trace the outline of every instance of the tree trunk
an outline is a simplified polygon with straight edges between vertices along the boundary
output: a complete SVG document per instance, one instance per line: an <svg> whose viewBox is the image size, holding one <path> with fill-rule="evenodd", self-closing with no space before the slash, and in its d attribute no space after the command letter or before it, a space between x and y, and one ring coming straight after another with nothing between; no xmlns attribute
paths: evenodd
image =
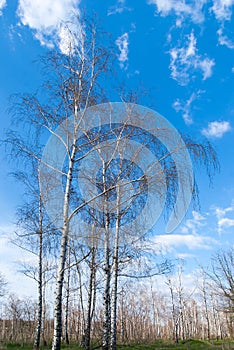
<svg viewBox="0 0 234 350"><path fill-rule="evenodd" d="M104 270L105 274L105 278L104 297L104 316L103 335L103 339L102 350L109 350L110 342L111 321L111 313L110 306L111 308L110 297L110 287L111 277L110 256L110 251L109 247L105 247L105 266Z"/></svg>
<svg viewBox="0 0 234 350"><path fill-rule="evenodd" d="M84 340L85 350L90 350L90 344L91 326L93 314L92 306L93 302L93 297L94 281L96 272L95 269L96 269L95 264L95 247L92 247L92 253L90 271L90 276L88 294L88 304L87 309L86 324L85 329Z"/></svg>
<svg viewBox="0 0 234 350"><path fill-rule="evenodd" d="M43 309L42 316L42 325L41 334L42 342L43 346L47 346L47 343L45 337L45 329L46 313L46 290L45 275L44 277L43 294L43 299L42 304L43 306L42 311Z"/></svg>
<svg viewBox="0 0 234 350"><path fill-rule="evenodd" d="M80 269L79 264L76 253L74 250L74 255L76 263L76 268L78 276L79 286L78 284L79 296L80 308L81 312L80 329L80 333L82 336L81 342L81 346L85 345L84 344L84 337L85 321L84 303L83 298L82 281L82 277Z"/></svg>
<svg viewBox="0 0 234 350"><path fill-rule="evenodd" d="M70 257L71 251L69 246L68 258L67 275L66 298L66 302L65 313L65 323L64 328L65 342L68 346L69 344L68 325L69 313L69 305L70 287Z"/></svg>
<svg viewBox="0 0 234 350"><path fill-rule="evenodd" d="M172 306L172 310L173 326L173 335L175 343L178 344L179 340L178 329L178 325L179 319L176 314L176 310L174 298L174 294L173 287L171 283L171 280L168 280L168 282L170 293Z"/></svg>
<svg viewBox="0 0 234 350"><path fill-rule="evenodd" d="M110 292L111 276L110 253L110 240L109 223L110 217L109 219L108 204L108 199L106 193L107 189L106 174L105 163L103 160L103 189L105 194L104 197L104 210L105 218L104 216L105 223L104 221L105 229L105 243L104 250L105 258L104 256L105 262L104 270L105 278L104 276L105 281L104 290L104 314L103 335L102 350L110 350L111 326L111 299Z"/></svg>
<svg viewBox="0 0 234 350"><path fill-rule="evenodd" d="M69 220L68 222L69 208L70 196L74 163L75 156L76 152L76 138L73 142L72 150L69 162L69 167L68 169L66 186L64 198L63 223L62 235L60 249L60 257L58 267L56 282L55 297L55 301L54 306L55 304L54 317L54 332L53 339L52 350L60 350L61 346L62 328L62 296L64 277L64 270L66 261L68 241L69 231Z"/></svg>
<svg viewBox="0 0 234 350"><path fill-rule="evenodd" d="M61 345L62 329L62 295L64 276L64 272L66 256L67 249L68 233L68 229L66 228L62 238L61 244L60 255L60 259L58 267L56 286L55 295L55 304L54 325L54 332L52 350L60 350Z"/></svg>
<svg viewBox="0 0 234 350"><path fill-rule="evenodd" d="M43 255L43 224L41 196L40 194L39 201L39 228L38 232L39 240L39 244L38 265L38 307L37 322L37 326L36 335L33 348L35 350L39 349L40 343L41 332L42 324L43 301L43 261L42 263Z"/></svg>
<svg viewBox="0 0 234 350"><path fill-rule="evenodd" d="M120 300L121 306L121 339L122 345L125 341L126 329L126 324L125 313L126 311L124 305L124 290L122 286L121 298L121 302Z"/></svg>
<svg viewBox="0 0 234 350"><path fill-rule="evenodd" d="M112 295L111 316L111 344L110 349L112 350L116 350L117 334L116 335L117 329L117 301L118 281L119 259L119 235L120 213L120 190L118 185L117 184L116 190L117 194L116 213L116 222L115 241L114 246L113 267L113 277L114 281L113 282Z"/></svg>
<svg viewBox="0 0 234 350"><path fill-rule="evenodd" d="M206 287L205 274L203 270L202 273L202 293L204 305L205 311L205 317L207 324L207 337L209 341L210 339L210 322L208 306L208 298L206 290L207 285Z"/></svg>

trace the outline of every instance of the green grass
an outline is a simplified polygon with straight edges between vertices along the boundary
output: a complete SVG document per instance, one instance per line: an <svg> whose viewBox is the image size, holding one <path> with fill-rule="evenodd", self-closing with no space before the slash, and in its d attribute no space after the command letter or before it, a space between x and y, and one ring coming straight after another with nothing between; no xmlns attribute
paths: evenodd
<svg viewBox="0 0 234 350"><path fill-rule="evenodd" d="M178 345L170 341L164 341L158 340L154 344L142 345L144 344L134 345L118 346L118 350L161 350L165 349L170 350L210 350L214 349L227 350L234 349L234 341L210 341L210 342L199 340L192 340L180 341ZM0 350L5 350L9 349L16 350L32 350L32 345L11 344L3 345L0 344ZM69 346L62 346L61 350L66 350L70 349L77 350L81 350L81 348L76 345L71 345ZM40 349L47 350L52 349L49 345L48 347L43 347Z"/></svg>
<svg viewBox="0 0 234 350"><path fill-rule="evenodd" d="M234 342L230 341L212 341L210 342L198 340L188 340L184 341L180 341L179 344L174 344L173 342L167 341L158 341L154 344L148 345L141 345L123 346L119 346L118 349L123 350L157 350L161 349L161 350L165 349L170 350L205 350L218 349L223 350L234 349Z"/></svg>

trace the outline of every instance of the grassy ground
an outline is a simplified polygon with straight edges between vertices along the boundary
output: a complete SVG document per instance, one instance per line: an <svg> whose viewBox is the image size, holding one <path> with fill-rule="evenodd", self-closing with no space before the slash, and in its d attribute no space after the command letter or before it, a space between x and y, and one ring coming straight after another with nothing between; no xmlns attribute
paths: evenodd
<svg viewBox="0 0 234 350"><path fill-rule="evenodd" d="M178 344L173 344L173 342L165 341L157 341L156 343L149 345L144 345L118 346L118 350L157 350L161 349L161 350L165 349L170 350L208 350L217 349L223 350L234 349L234 341L211 341L211 342L196 340L192 340L190 341L183 341ZM2 345L0 343L0 349L3 350L11 349L14 350L32 350L32 346L26 345L12 345L14 344ZM63 350L73 349L74 350L83 350L76 345L72 345L60 348ZM48 350L52 347L46 347L48 348L43 347L42 350Z"/></svg>
<svg viewBox="0 0 234 350"><path fill-rule="evenodd" d="M150 345L137 345L122 347L118 347L118 349L125 350L156 350L160 349L175 350L201 350L218 349L223 350L234 349L234 342L223 342L211 341L211 342L196 340L192 340L190 341L182 341L178 343L180 344L174 344L173 342L167 341L159 341L154 344Z"/></svg>

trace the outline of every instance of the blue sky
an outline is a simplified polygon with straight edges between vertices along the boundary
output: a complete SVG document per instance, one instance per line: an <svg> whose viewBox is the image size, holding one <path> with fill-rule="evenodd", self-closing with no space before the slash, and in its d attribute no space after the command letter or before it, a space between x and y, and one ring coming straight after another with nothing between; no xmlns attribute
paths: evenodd
<svg viewBox="0 0 234 350"><path fill-rule="evenodd" d="M0 139L4 134L5 129L10 126L10 117L7 112L9 95L18 92L35 91L41 82L38 65L33 62L42 54L56 46L64 50L65 33L60 23L70 20L75 13L97 13L105 30L111 33L113 44L115 48L119 79L132 88L143 85L149 95L141 98L143 104L152 108L164 116L180 131L198 139L206 137L210 140L217 151L222 171L213 179L213 187L209 187L209 182L203 171L198 174L201 208L200 212L191 208L181 226L172 234L168 235L158 232L155 240L169 256L186 258L187 269L195 268L197 259L206 265L210 256L218 249L233 245L234 219L234 164L233 160L234 138L233 130L234 124L234 41L233 37L234 11L234 0L80 0L14 0L0 0L0 55L1 59L0 72ZM18 260L22 254L7 243L7 237L14 229L13 225L15 208L19 205L22 197L22 190L7 174L11 169L5 158L4 149L1 149L0 162L1 166L0 181L0 257L2 270L11 281L18 267L11 262Z"/></svg>

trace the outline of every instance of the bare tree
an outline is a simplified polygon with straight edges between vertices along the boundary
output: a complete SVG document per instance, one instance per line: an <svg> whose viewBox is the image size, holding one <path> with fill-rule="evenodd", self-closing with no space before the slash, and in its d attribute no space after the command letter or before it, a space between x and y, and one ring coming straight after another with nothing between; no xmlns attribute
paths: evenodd
<svg viewBox="0 0 234 350"><path fill-rule="evenodd" d="M206 274L209 278L211 282L211 288L213 288L213 293L220 297L222 301L220 304L220 306L227 315L230 323L230 328L232 334L234 303L234 250L231 246L228 251L220 250L212 257L210 270L206 270Z"/></svg>
<svg viewBox="0 0 234 350"><path fill-rule="evenodd" d="M175 298L175 292L174 287L170 278L169 278L167 282L168 287L169 287L171 302L172 311L173 327L173 337L176 344L179 342L179 321L180 313L177 306Z"/></svg>
<svg viewBox="0 0 234 350"><path fill-rule="evenodd" d="M15 233L15 237L11 238L12 243L35 256L37 261L36 264L32 264L21 262L21 271L28 277L32 279L37 283L38 293L37 326L35 334L34 349L39 349L41 337L41 333L43 326L43 306L46 302L43 297L43 289L45 289L47 284L52 277L54 268L52 256L54 256L56 251L56 231L48 220L42 200L42 195L38 179L38 172L34 159L30 158L28 161L28 166L31 162L31 174L28 169L28 174L24 172L13 173L14 177L24 185L25 189L25 202L17 209L17 229ZM22 151L21 157L29 156Z"/></svg>
<svg viewBox="0 0 234 350"><path fill-rule="evenodd" d="M67 254L68 240L70 228L70 223L72 216L69 212L71 202L72 182L78 150L77 144L78 138L78 130L88 107L98 102L102 101L102 95L97 82L100 74L107 70L108 60L111 54L101 43L99 39L104 36L100 32L97 36L97 29L93 23L85 22L85 32L83 28L80 24L78 33L70 32L68 52L65 56L58 52L54 52L41 61L45 64L45 71L48 78L43 88L43 95L39 96L31 95L15 96L13 100L13 106L12 111L18 122L21 121L28 127L27 131L35 138L39 138L46 130L59 139L61 139L54 129L59 123L63 121L65 126L65 120L73 114L73 130L64 130L67 135L67 167L64 172L65 184L65 191L63 199L63 221L61 227L60 258L58 264L55 299L54 330L53 349L60 349L62 330L62 292L63 286L65 265ZM17 145L18 152L24 152L35 159L40 163L41 156L40 152L41 148L37 149L14 133L8 134L8 141L12 144ZM47 178L48 182L46 186L53 186L53 180L51 181ZM27 115L27 120L24 119L25 115ZM44 94L46 89L47 95ZM42 201L46 201L45 197Z"/></svg>
<svg viewBox="0 0 234 350"><path fill-rule="evenodd" d="M93 234L93 238L90 250L91 255L90 259L86 259L89 269L90 273L88 282L87 291L87 304L86 321L82 345L84 345L85 349L86 350L90 350L91 336L91 331L92 323L95 311L96 301L97 285L96 287L97 272L98 266L97 255L98 255L96 238L97 234L93 232L97 229L93 224L92 230Z"/></svg>
<svg viewBox="0 0 234 350"><path fill-rule="evenodd" d="M205 317L207 324L207 337L210 341L211 335L210 317L209 308L209 297L208 288L207 277L204 270L202 268L201 274L202 274L200 290L201 290L202 298L204 306Z"/></svg>

